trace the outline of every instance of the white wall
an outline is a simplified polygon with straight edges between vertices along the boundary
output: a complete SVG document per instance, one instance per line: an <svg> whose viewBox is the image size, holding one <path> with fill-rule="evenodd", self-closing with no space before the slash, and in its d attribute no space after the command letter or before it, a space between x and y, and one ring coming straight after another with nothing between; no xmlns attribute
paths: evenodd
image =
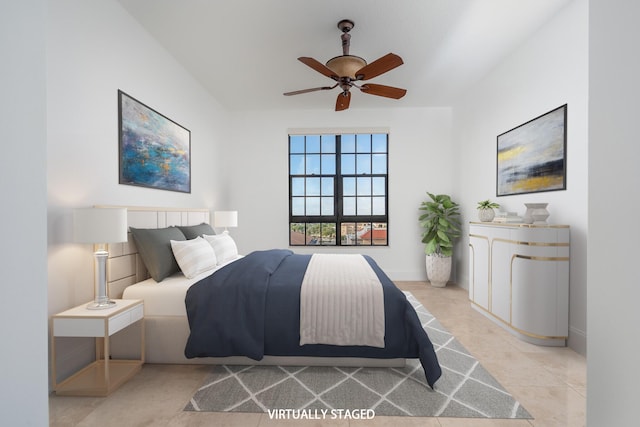
<svg viewBox="0 0 640 427"><path fill-rule="evenodd" d="M328 108L321 111L283 111L234 113L231 123L234 132L225 148L223 159L231 159L219 163L226 165L224 188L231 189L223 198L225 208L239 210L239 227L230 231L237 241L240 251L245 252L273 247L288 247L288 128L346 128L387 127L389 131L389 247L357 248L357 251L371 255L393 280L426 280L423 245L420 241L421 230L417 222L420 202L426 197L426 192L448 192L452 190L452 156L450 140L451 112L448 108L430 109L349 110L337 113ZM302 253L321 250L335 252L335 248L312 248L292 247L294 251Z"/></svg>
<svg viewBox="0 0 640 427"><path fill-rule="evenodd" d="M570 308L570 331L569 346L584 354L586 350L586 298L588 166L587 104L588 96L588 0L574 0L460 99L455 104L453 118L457 180L454 192L462 205L465 222L477 221L476 202L488 198L499 203L506 210L524 214L524 202L549 202L549 222L571 225ZM498 135L565 103L568 104L567 135L567 190L512 196L496 197L496 159ZM468 229L458 248L458 270L459 284L468 287Z"/></svg>
<svg viewBox="0 0 640 427"><path fill-rule="evenodd" d="M47 337L46 216L46 89L45 56L46 0L32 0L18 2L5 2L0 17L0 53L2 64L0 68L0 142L2 149L0 160L0 192L2 199L0 222L5 243L1 251L0 264L2 279L3 303L0 312L0 339L2 343L0 370L3 393L0 403L0 417L3 425L22 426L48 426L47 373Z"/></svg>
<svg viewBox="0 0 640 427"><path fill-rule="evenodd" d="M590 0L589 155L588 326L589 330L588 357L587 421L589 426L605 426L619 427L638 425L638 387L640 376L638 368L638 326L640 322L640 292L638 268L640 233L633 220L621 221L625 212L634 212L640 204L638 185L640 181L638 127L640 88L640 59L636 53L640 32L637 22L640 12L640 3L620 0Z"/></svg>
<svg viewBox="0 0 640 427"><path fill-rule="evenodd" d="M50 3L47 38L47 126L48 238L49 315L93 299L93 264L90 245L79 245L71 243L72 209L96 204L117 205L204 207L215 208L218 170L214 163L219 145L224 141L227 128L224 111L191 76L114 1L88 2L80 0L61 0ZM191 194L122 185L118 184L118 88L191 130Z"/></svg>

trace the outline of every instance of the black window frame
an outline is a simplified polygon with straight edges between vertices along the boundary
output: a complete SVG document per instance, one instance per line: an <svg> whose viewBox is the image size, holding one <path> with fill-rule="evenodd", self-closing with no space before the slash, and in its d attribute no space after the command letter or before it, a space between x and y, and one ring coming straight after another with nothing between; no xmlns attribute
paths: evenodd
<svg viewBox="0 0 640 427"><path fill-rule="evenodd" d="M358 131L359 132L305 133L293 133L288 135L289 221L289 246L331 246L352 247L356 246L379 247L389 246L389 131L374 131L370 132ZM306 186L307 178L326 178L333 178L333 215L322 215L322 208L320 207L320 215L306 215L306 203L307 199ZM307 174L306 166L307 162L307 156L319 154L321 163L323 155L327 155L322 150L322 140L320 140L320 152L307 152L307 138L318 138L323 136L335 136L335 151L334 156L335 169L333 174L322 174L322 163L320 164L320 174ZM354 162L354 173L342 174L342 158L343 154L355 155L362 154L369 156L369 164L368 173L358 173L358 161ZM357 230L358 225L369 224L371 232L369 243L364 243L356 238L355 242L346 244L346 236L343 236L343 224L347 226L354 225ZM332 243L321 238L319 242L310 243L307 232L310 226L314 227L318 224L330 226L335 225L335 239ZM302 155L305 163L305 171L301 174L292 174L292 155ZM358 197L366 197L370 199L370 214L364 215L357 215ZM358 195L357 189L358 183L358 178L369 178L371 189L367 196ZM345 215L343 201L345 197L354 197L356 215ZM384 167L385 173L373 173L374 155L384 154ZM305 178L305 192L303 196L293 194L294 186L293 181L297 178ZM345 178L352 178L355 182L355 194L344 196L343 182ZM384 243L375 243L374 232L376 224L384 224L385 234ZM304 153L292 152L292 137L304 138ZM305 215L294 215L294 198L300 198L304 200L305 206ZM304 226L304 239L300 242L294 242L292 230L293 225ZM358 135L369 137L369 151L358 151ZM384 135L384 151L374 151L374 135ZM374 198L384 198L384 214L374 214ZM374 178L382 178L384 182L384 195L375 195ZM354 152L344 150L342 140L347 135L354 138ZM322 192L317 197L322 200Z"/></svg>

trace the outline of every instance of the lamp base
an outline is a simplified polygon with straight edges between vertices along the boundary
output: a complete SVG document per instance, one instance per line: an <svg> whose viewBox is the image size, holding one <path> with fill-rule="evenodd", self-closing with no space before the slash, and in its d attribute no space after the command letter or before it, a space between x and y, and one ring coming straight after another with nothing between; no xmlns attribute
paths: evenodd
<svg viewBox="0 0 640 427"><path fill-rule="evenodd" d="M105 300L107 301L97 302L92 302L87 305L86 308L90 310L98 310L110 308L114 307L116 304L116 302L112 300Z"/></svg>
<svg viewBox="0 0 640 427"><path fill-rule="evenodd" d="M110 308L115 306L116 302L109 299L107 291L106 280L106 261L109 255L106 250L98 250L94 253L95 261L95 276L94 280L95 284L94 301L87 305L87 309L94 310L98 310Z"/></svg>

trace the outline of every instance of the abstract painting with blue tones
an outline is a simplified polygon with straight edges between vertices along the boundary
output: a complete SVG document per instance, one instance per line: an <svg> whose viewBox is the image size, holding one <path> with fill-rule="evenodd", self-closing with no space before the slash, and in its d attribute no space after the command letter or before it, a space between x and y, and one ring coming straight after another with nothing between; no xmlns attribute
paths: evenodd
<svg viewBox="0 0 640 427"><path fill-rule="evenodd" d="M565 104L509 131L497 136L497 196L559 190L566 190L566 127L567 105Z"/></svg>
<svg viewBox="0 0 640 427"><path fill-rule="evenodd" d="M181 126L123 92L118 90L119 104L119 144L120 184L140 186L173 191L190 193L190 131Z"/></svg>

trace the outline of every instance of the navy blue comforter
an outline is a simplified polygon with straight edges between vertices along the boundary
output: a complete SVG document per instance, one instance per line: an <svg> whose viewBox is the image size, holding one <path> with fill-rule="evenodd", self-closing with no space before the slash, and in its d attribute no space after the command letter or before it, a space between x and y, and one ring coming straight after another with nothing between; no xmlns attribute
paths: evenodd
<svg viewBox="0 0 640 427"><path fill-rule="evenodd" d="M185 350L186 358L207 357L246 356L259 361L264 355L281 356L360 357L375 358L420 358L428 384L432 387L441 374L441 369L431 342L421 325L415 311L404 295L369 256L364 256L378 276L383 286L385 313L385 348L358 346L340 346L316 344L300 345L300 287L311 255L295 254L288 250L275 249L254 252L226 266L195 284L188 291L185 299L190 331Z"/></svg>

